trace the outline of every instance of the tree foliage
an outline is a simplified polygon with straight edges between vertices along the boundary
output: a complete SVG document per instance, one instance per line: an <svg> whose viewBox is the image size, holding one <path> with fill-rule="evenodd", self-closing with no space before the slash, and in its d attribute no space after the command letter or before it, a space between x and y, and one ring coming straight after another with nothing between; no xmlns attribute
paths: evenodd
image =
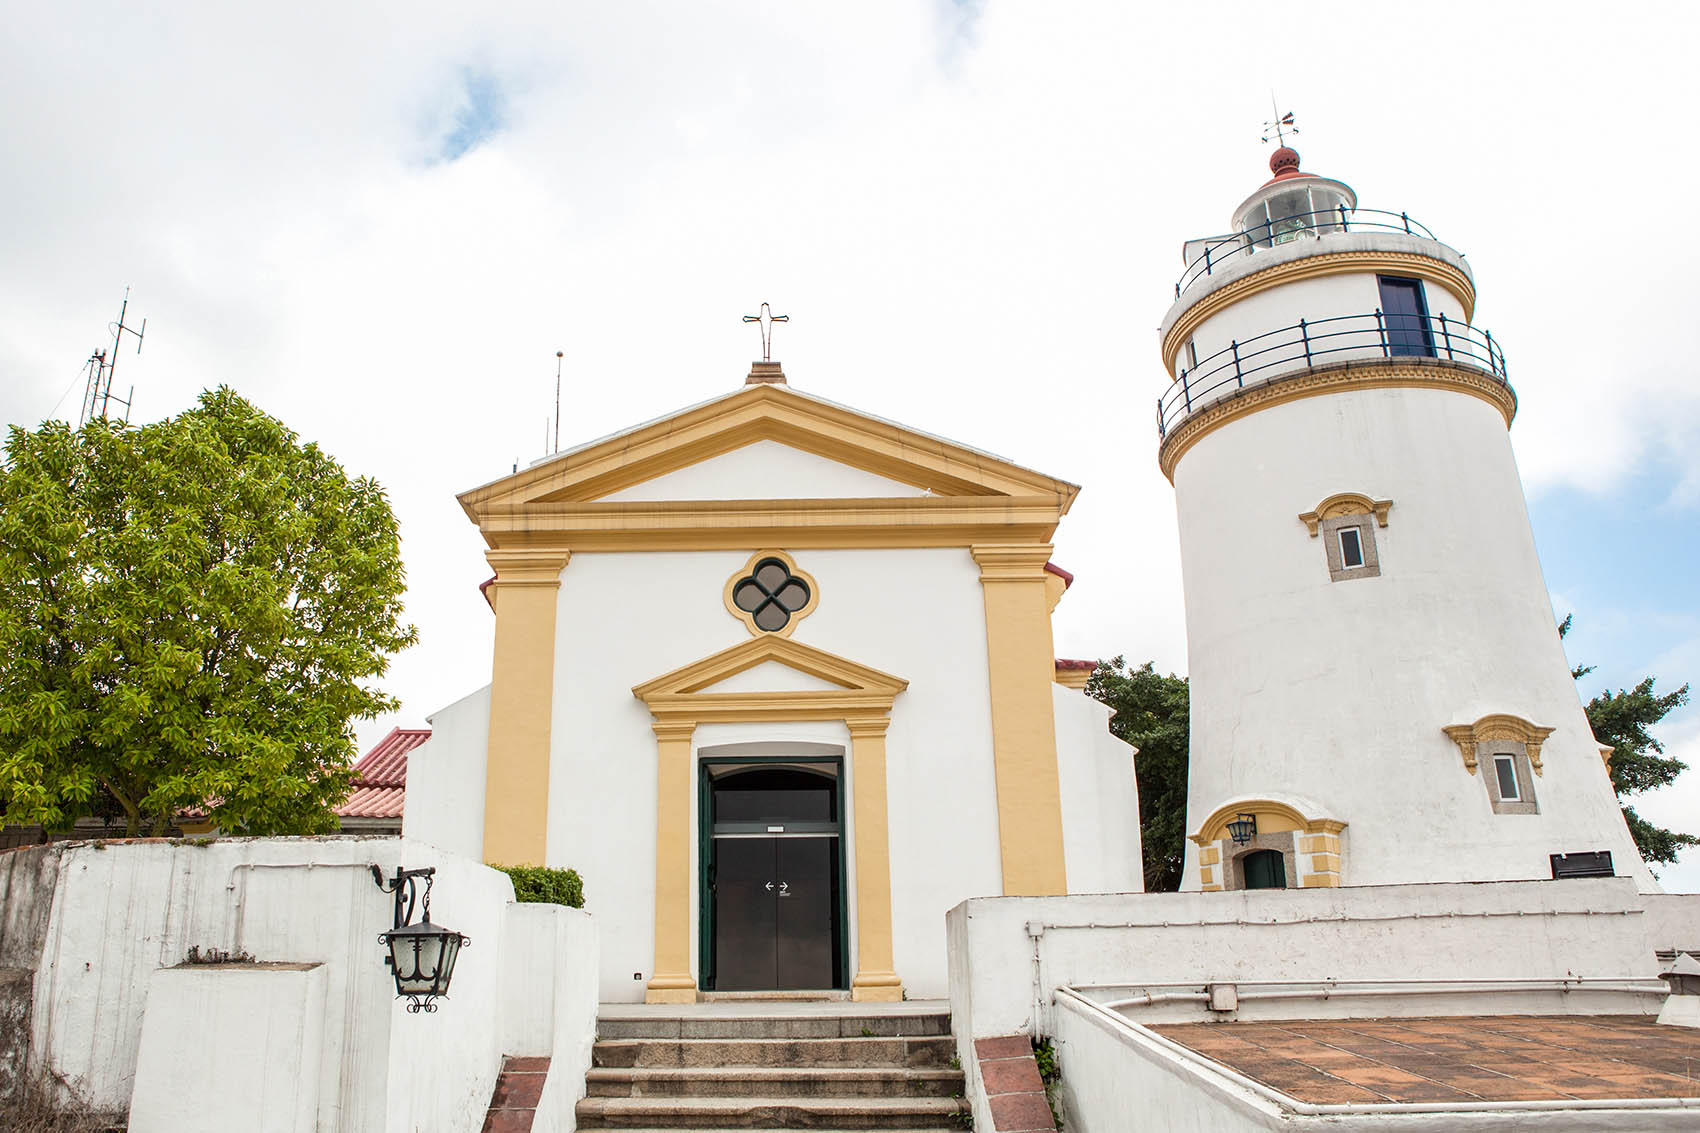
<svg viewBox="0 0 1700 1133"><path fill-rule="evenodd" d="M1611 781L1621 803L1622 797L1670 784L1688 765L1664 754L1664 746L1651 734L1651 728L1689 700L1689 684L1662 695L1655 690L1656 677L1645 677L1632 690L1603 691L1586 703L1585 710L1596 740L1614 747L1609 763ZM1700 844L1700 837L1659 827L1636 814L1632 807L1624 803L1621 810L1642 858L1652 863L1674 864L1681 849ZM1561 639L1570 630L1573 620L1568 614L1558 628ZM1572 668L1572 675L1578 679L1594 670L1592 665Z"/></svg>
<svg viewBox="0 0 1700 1133"><path fill-rule="evenodd" d="M1087 693L1115 710L1109 726L1113 734L1138 748L1136 774L1139 793L1145 887L1149 892L1178 890L1183 870L1188 774L1189 694L1187 678L1157 674L1151 661L1129 670L1122 655L1098 665L1087 685Z"/></svg>
<svg viewBox="0 0 1700 1133"><path fill-rule="evenodd" d="M60 421L9 432L0 491L0 821L62 828L106 806L125 816L127 832L163 833L183 811L201 810L222 830L255 834L320 832L336 826L332 809L350 790L355 749L349 722L395 708L395 700L366 683L386 672L389 655L415 641L416 631L401 623L403 580L397 524L382 489L369 478L350 479L335 461L224 387L177 417L138 428L97 419L75 432Z"/></svg>
<svg viewBox="0 0 1700 1133"><path fill-rule="evenodd" d="M510 876L514 887L516 903L551 903L581 909L584 904L583 882L576 870L533 866L495 866Z"/></svg>

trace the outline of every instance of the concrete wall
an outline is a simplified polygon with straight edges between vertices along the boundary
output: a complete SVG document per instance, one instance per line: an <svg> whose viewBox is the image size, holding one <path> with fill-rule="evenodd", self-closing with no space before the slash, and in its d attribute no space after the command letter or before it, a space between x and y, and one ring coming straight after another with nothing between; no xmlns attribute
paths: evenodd
<svg viewBox="0 0 1700 1133"><path fill-rule="evenodd" d="M1658 970L1642 899L1629 879L1604 878L1566 881L1237 892L975 899L949 912L952 1011L960 1044L974 1037L1049 1032L1052 991L1059 986L1173 984L1246 981L1608 977L1653 977Z"/></svg>
<svg viewBox="0 0 1700 1133"><path fill-rule="evenodd" d="M448 852L481 861L483 857L483 824L490 713L490 689L487 685L428 716L433 735L410 753L402 832L405 837L428 842Z"/></svg>
<svg viewBox="0 0 1700 1133"><path fill-rule="evenodd" d="M1134 748L1109 732L1110 708L1078 691L1055 684L1053 692L1066 870L1070 893L1142 892L1144 885Z"/></svg>
<svg viewBox="0 0 1700 1133"><path fill-rule="evenodd" d="M1370 388L1271 406L1207 435L1182 458L1174 474L1186 595L1192 715L1188 831L1232 799L1290 794L1315 801L1324 817L1348 823L1341 873L1345 886L1550 877L1549 853L1610 849L1618 872L1656 889L1630 839L1560 647L1504 419L1491 405L1461 392ZM1543 746L1544 774L1532 779L1540 814L1494 814L1482 773L1471 775L1443 726L1470 723L1489 713L1510 713L1556 730ZM1387 527L1374 529L1381 576L1330 582L1322 537L1311 537L1297 515L1346 490L1393 500ZM1183 887L1199 887L1198 847L1188 844Z"/></svg>
<svg viewBox="0 0 1700 1133"><path fill-rule="evenodd" d="M129 1133L220 1133L237 1128L262 1133L313 1133L317 1128L327 974L322 964L238 964L159 967L151 975L128 1123Z"/></svg>
<svg viewBox="0 0 1700 1133"><path fill-rule="evenodd" d="M29 1059L55 1072L97 1110L125 1111L134 1094L175 1096L171 1081L137 1084L139 1052L156 971L179 971L191 948L286 965L317 965L323 976L321 1043L313 1067L319 1131L478 1130L510 1035L549 1034L550 1051L586 1049L594 1026L594 934L583 914L572 913L563 931L558 916L510 915L513 888L504 874L422 843L386 838L337 838L231 839L206 844L147 841L103 844L63 843L0 855L7 888L0 951L12 969L30 977ZM452 993L433 1014L409 1014L398 999L377 936L392 924L392 900L372 882L369 866L437 867L430 919L472 937L456 968ZM525 1019L509 1018L513 995L503 957L549 954L552 940L570 945L552 953L553 964L528 972L535 1001ZM181 1058L200 1058L199 1043L237 1046L208 1026L170 1029ZM221 1103L256 1105L249 1082L236 1078ZM237 1011L230 1019L264 1031L273 1013ZM22 1051L13 1047L0 1062L21 1062ZM541 1018L544 1001L554 1017Z"/></svg>

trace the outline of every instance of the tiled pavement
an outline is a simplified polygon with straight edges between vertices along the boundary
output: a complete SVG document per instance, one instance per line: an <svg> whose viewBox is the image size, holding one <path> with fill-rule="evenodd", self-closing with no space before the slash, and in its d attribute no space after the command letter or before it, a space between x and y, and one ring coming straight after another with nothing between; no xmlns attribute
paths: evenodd
<svg viewBox="0 0 1700 1133"><path fill-rule="evenodd" d="M1302 1102L1314 1104L1354 1104L1700 1097L1700 1030L1659 1025L1643 1016L1483 1016L1397 1019L1210 1023L1153 1025L1148 1029Z"/></svg>

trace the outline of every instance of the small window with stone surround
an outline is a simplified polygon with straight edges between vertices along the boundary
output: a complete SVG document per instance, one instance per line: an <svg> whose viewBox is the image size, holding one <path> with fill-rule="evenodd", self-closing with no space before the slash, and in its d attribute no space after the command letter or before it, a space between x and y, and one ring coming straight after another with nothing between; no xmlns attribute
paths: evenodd
<svg viewBox="0 0 1700 1133"><path fill-rule="evenodd" d="M1513 715L1496 714L1482 717L1473 723L1447 726L1442 730L1457 745L1466 771L1482 779L1493 812L1497 814L1537 814L1539 810L1534 781L1542 772L1542 746L1554 730Z"/></svg>
<svg viewBox="0 0 1700 1133"><path fill-rule="evenodd" d="M1375 529L1387 527L1392 500L1380 500L1356 493L1342 493L1323 499L1313 510L1299 515L1312 538L1321 538L1327 568L1331 581L1376 577L1381 573Z"/></svg>

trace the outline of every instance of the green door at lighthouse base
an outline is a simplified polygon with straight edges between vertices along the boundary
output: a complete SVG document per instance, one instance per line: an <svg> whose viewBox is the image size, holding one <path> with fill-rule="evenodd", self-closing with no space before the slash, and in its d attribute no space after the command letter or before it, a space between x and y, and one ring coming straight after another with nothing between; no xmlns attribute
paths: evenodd
<svg viewBox="0 0 1700 1133"><path fill-rule="evenodd" d="M1286 888L1286 875L1284 857L1278 850L1258 850L1245 855L1242 861L1244 876L1244 888L1249 889Z"/></svg>

